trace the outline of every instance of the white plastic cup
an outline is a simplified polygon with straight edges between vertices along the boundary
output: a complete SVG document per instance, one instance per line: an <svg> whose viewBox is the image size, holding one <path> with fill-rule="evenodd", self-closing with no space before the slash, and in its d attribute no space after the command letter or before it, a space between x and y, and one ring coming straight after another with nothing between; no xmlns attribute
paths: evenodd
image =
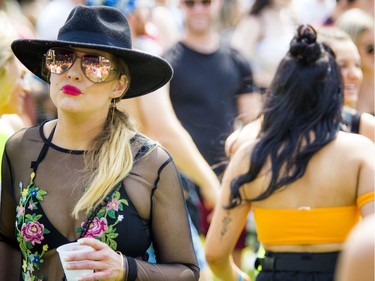
<svg viewBox="0 0 375 281"><path fill-rule="evenodd" d="M62 264L67 281L77 281L79 277L87 276L88 275L93 273L95 271L91 270L69 270L65 269L65 265L69 264L70 263L78 263L76 262L66 262L64 259L69 256L73 253L81 253L94 251L94 249L90 246L86 245L82 245L77 242L73 242L61 246L56 249L56 250L59 254L60 260Z"/></svg>

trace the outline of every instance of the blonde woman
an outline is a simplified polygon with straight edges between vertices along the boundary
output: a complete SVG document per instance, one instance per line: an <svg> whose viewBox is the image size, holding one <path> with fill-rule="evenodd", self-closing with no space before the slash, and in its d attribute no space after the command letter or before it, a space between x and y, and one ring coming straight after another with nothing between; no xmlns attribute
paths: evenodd
<svg viewBox="0 0 375 281"><path fill-rule="evenodd" d="M361 112L356 109L359 99L359 94L363 81L362 62L362 58L359 53L358 49L347 33L336 27L321 27L318 31L318 40L329 46L335 54L336 62L338 63L343 80L344 92L344 105L342 114L343 120L343 130L363 135L375 142L375 117L367 112Z"/></svg>
<svg viewBox="0 0 375 281"><path fill-rule="evenodd" d="M100 6L89 7L80 5L73 9L55 41L43 40L18 40L13 42L12 49L21 62L38 76L50 83L50 96L58 111L58 118L18 132L6 144L2 172L3 180L1 198L0 223L0 280L61 280L64 274L56 249L60 245L75 241L94 248L94 252L71 255L65 268L70 270L87 269L94 272L78 280L199 280L199 271L193 248L183 194L178 173L171 157L165 149L136 131L127 115L116 109L116 103L123 98L132 98L152 92L169 81L172 75L172 70L169 64L161 58L132 49L130 29L126 17L116 8ZM148 264L147 259L147 250L152 243L155 250L157 264ZM102 70L100 76L95 72L90 72L88 66ZM59 73L52 67L57 64L62 65Z"/></svg>
<svg viewBox="0 0 375 281"><path fill-rule="evenodd" d="M26 125L20 116L23 110L23 98L26 93L26 90L24 86L23 77L26 72L12 52L10 45L11 45L12 41L18 38L18 34L12 26L12 24L5 12L0 11L0 148L1 156L3 151L6 140L16 131L26 126Z"/></svg>
<svg viewBox="0 0 375 281"><path fill-rule="evenodd" d="M336 22L336 26L347 33L351 38L357 47L361 58L361 67L363 74L363 81L359 93L356 108L360 111L369 113L374 115L374 72L374 18L370 14L359 8L350 9L341 15Z"/></svg>

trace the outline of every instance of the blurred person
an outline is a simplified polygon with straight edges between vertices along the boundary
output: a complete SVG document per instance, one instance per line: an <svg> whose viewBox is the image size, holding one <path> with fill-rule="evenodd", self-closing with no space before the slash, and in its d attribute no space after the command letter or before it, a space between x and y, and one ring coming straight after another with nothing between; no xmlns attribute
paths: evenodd
<svg viewBox="0 0 375 281"><path fill-rule="evenodd" d="M361 9L357 8L355 9L351 9L342 14L338 19L336 23L337 27L349 34L349 35L357 47L361 58L361 67L363 74L363 81L359 93L356 109L362 112L366 112L374 115L374 78L375 80L374 71L374 18L367 12Z"/></svg>
<svg viewBox="0 0 375 281"><path fill-rule="evenodd" d="M293 14L291 7L291 0L255 0L248 14L244 16L237 26L232 36L231 45L245 55L250 62L254 73L254 80L257 86L261 88L263 92L269 85L273 77L279 63L287 51L290 42L293 36L297 20Z"/></svg>
<svg viewBox="0 0 375 281"><path fill-rule="evenodd" d="M219 29L221 40L223 40L225 44L230 44L232 36L233 33L236 27L243 16L244 12L242 11L242 7L240 3L240 0L223 0L223 6L221 10L220 15L218 22Z"/></svg>
<svg viewBox="0 0 375 281"><path fill-rule="evenodd" d="M163 50L162 46L159 42L158 38L158 34L153 34L149 30L149 26L153 24L151 17L152 13L152 10L154 6L153 1L139 1L129 2L126 11L129 22L132 32L133 44L134 48L142 50L157 55L161 55ZM155 29L156 27L152 28Z"/></svg>
<svg viewBox="0 0 375 281"><path fill-rule="evenodd" d="M35 29L36 22L40 11L46 4L47 4L52 0L17 0L23 13L25 16L30 22L33 27L34 31Z"/></svg>
<svg viewBox="0 0 375 281"><path fill-rule="evenodd" d="M164 91L159 92L157 91L146 96L121 101L118 109L126 111L133 118L137 121L141 133L161 143L171 154L183 178L183 187L188 210L191 218L191 229L194 242L194 247L200 268L200 280L211 280L209 270L204 255L204 249L202 243L199 239L199 206L200 202L194 184L198 186L203 199L203 203L207 208L212 209L216 204L219 191L220 182L211 168L200 153L190 136L178 120L171 105L169 97Z"/></svg>
<svg viewBox="0 0 375 281"><path fill-rule="evenodd" d="M174 70L174 75L169 84L165 88L169 93L173 108L178 119L193 139L200 152L220 179L227 161L224 151L224 140L235 125L236 118L239 123L247 123L259 107L259 97L256 93L257 90L253 82L251 68L245 57L235 50L222 43L217 27L217 22L222 4L222 0L180 0L180 6L184 19L184 30L181 40L162 55L171 64ZM201 219L199 231L204 237L208 228L211 209L201 204ZM244 232L235 254L239 265L241 261L241 252L244 247L246 233Z"/></svg>
<svg viewBox="0 0 375 281"><path fill-rule="evenodd" d="M35 36L35 29L33 24L28 18L23 11L21 6L18 1L12 0L0 0L0 10L5 12L7 14L12 25L17 32L18 36L21 38L34 38Z"/></svg>
<svg viewBox="0 0 375 281"><path fill-rule="evenodd" d="M170 152L181 174L184 191L187 207L191 220L191 229L194 247L200 269L200 281L207 281L211 280L210 272L205 259L203 246L197 229L199 229L199 205L200 203L194 183L198 186L203 198L203 203L209 208L213 208L217 201L220 183L216 175L200 153L191 137L178 120L171 104L170 98L167 91L157 91L156 92L133 99L122 100L119 105L119 109L125 111L133 118L137 121L141 133L159 142ZM145 24L147 20L143 12L148 7L138 6L139 2L132 11L129 7L128 12L129 23L132 31L134 47L153 54L160 54L160 50L155 39L145 36ZM153 262L151 249L149 262Z"/></svg>
<svg viewBox="0 0 375 281"><path fill-rule="evenodd" d="M342 114L343 120L343 129L349 132L360 134L369 138L373 141L375 141L375 117L368 113L355 110L357 107L358 97L363 79L363 75L361 67L361 58L358 49L347 33L335 27L321 27L318 31L318 40L328 45L333 50L343 78L344 86L344 106Z"/></svg>
<svg viewBox="0 0 375 281"><path fill-rule="evenodd" d="M335 8L336 0L292 0L292 8L299 20L301 24L305 24L318 25L324 20L332 14Z"/></svg>
<svg viewBox="0 0 375 281"><path fill-rule="evenodd" d="M133 98L152 92L168 82L174 72L167 62L159 57L132 49L130 30L126 17L116 8L101 6L90 7L78 5L72 11L60 31L56 40L17 40L12 43L12 49L17 57L26 67L43 80L50 83L50 95L58 110L58 118L18 132L8 140L3 157L0 225L0 280L62 280L63 270L56 249L60 245L75 241L94 248L93 252L72 255L66 260L70 264L64 268L74 270L83 269L95 270L92 274L79 280L198 280L199 272L193 248L185 204L179 175L172 158L165 149L150 139L136 132L131 119L115 107L121 98ZM147 260L147 250L152 242L154 246L157 264L150 264ZM101 69L101 76L91 71L88 65ZM56 64L61 64L61 73L52 67Z"/></svg>
<svg viewBox="0 0 375 281"><path fill-rule="evenodd" d="M319 24L316 26L331 26L335 25L338 18L345 12L350 9L357 8L361 9L366 12L372 14L373 14L374 10L374 1L372 0L336 0L336 3L332 13Z"/></svg>
<svg viewBox="0 0 375 281"><path fill-rule="evenodd" d="M373 214L362 220L351 232L344 246L344 248L339 258L335 280L336 281L374 281L374 254L375 244L374 240L375 228L375 215Z"/></svg>
<svg viewBox="0 0 375 281"><path fill-rule="evenodd" d="M23 79L26 73L25 69L19 62L12 52L11 47L11 43L15 40L19 38L17 31L14 28L9 18L5 12L0 11L0 88L1 92L0 99L0 153L2 155L5 144L7 140L12 134L28 125L23 119L24 115L23 108L24 103L23 99L27 91L25 84Z"/></svg>
<svg viewBox="0 0 375 281"><path fill-rule="evenodd" d="M51 0L41 9L36 17L36 21L35 25L36 31L38 38L48 40L55 40L57 37L59 29L63 26L69 14L73 8L79 4L84 4L86 0Z"/></svg>
<svg viewBox="0 0 375 281"><path fill-rule="evenodd" d="M374 213L374 163L375 145L367 138L357 134L352 134L340 131L341 123L341 114L344 98L342 77L333 53L329 47L318 42L316 31L310 26L302 25L298 29L288 52L280 64L265 98L263 110L261 129L256 139L241 146L232 157L223 177L220 201L216 206L206 241L206 258L215 275L222 281L251 280L232 262L231 253L251 210L253 210L258 233L258 238L265 250L265 257L256 259L256 268L261 267L261 272L256 276L257 281L273 280L278 281L333 280L338 256L349 233L359 220Z"/></svg>
<svg viewBox="0 0 375 281"><path fill-rule="evenodd" d="M151 11L151 20L157 30L157 38L159 43L164 51L168 49L174 45L180 38L182 31L182 20L181 15L178 9L177 4L179 0L155 0L155 5Z"/></svg>

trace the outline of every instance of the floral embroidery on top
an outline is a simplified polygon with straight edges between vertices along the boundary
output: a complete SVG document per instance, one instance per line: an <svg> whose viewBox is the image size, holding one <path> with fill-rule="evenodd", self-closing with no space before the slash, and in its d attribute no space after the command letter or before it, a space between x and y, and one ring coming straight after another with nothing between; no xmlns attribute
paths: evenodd
<svg viewBox="0 0 375 281"><path fill-rule="evenodd" d="M120 211L123 211L124 205L129 206L129 202L125 199L121 199L121 195L117 187L115 191L110 194L110 198L107 202L106 206L102 207L95 215L90 224L87 231L84 235L84 237L90 237L98 239L107 244L114 250L118 249L117 248L117 243L114 239L118 237L116 225L124 219L124 216L119 214ZM87 222L88 221L84 221L80 227L76 229L76 233L81 233ZM114 220L114 223L109 225L107 218L109 217Z"/></svg>
<svg viewBox="0 0 375 281"><path fill-rule="evenodd" d="M43 259L44 254L48 251L49 247L46 243L43 246L44 235L50 233L39 220L43 216L39 214L25 214L26 208L32 211L38 210L38 201L43 201L44 197L48 192L42 190L35 186L34 181L35 173L33 172L30 179L30 184L24 189L21 181L19 184L21 196L17 208L16 223L17 237L23 257L22 266L22 274L23 280L30 281L40 281L44 279L44 275L38 276L33 274L34 271L39 269L44 260ZM33 249L36 244L42 245L41 252L33 251Z"/></svg>
<svg viewBox="0 0 375 281"><path fill-rule="evenodd" d="M34 171L31 175L30 183L25 189L21 181L19 185L21 196L16 211L16 219L17 237L23 257L22 266L22 279L28 281L41 281L45 279L44 275L35 275L35 270L40 270L40 265L44 262L43 257L45 253L49 250L48 244L42 244L45 239L45 234L51 233L40 221L43 215L35 213L31 214L26 214L26 209L33 211L38 210L39 201L43 201L48 192L37 187L34 183L35 174ZM112 192L108 195L105 205L99 209L92 220L84 236L98 239L107 244L113 249L117 250L117 243L115 240L118 236L116 225L123 220L124 216L119 213L124 210L124 206L129 206L128 199L122 199L119 189L122 185L120 185ZM75 232L80 233L87 222L85 220ZM34 249L39 244L41 248L39 251ZM110 218L113 222L112 224L108 223Z"/></svg>

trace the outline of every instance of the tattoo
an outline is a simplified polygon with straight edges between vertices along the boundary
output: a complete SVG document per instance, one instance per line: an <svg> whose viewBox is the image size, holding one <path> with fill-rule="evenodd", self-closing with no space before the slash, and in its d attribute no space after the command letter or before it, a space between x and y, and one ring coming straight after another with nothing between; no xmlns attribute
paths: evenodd
<svg viewBox="0 0 375 281"><path fill-rule="evenodd" d="M232 220L229 216L225 216L222 220L222 228L220 232L220 238L222 239L225 235L227 232L229 228L229 225Z"/></svg>

